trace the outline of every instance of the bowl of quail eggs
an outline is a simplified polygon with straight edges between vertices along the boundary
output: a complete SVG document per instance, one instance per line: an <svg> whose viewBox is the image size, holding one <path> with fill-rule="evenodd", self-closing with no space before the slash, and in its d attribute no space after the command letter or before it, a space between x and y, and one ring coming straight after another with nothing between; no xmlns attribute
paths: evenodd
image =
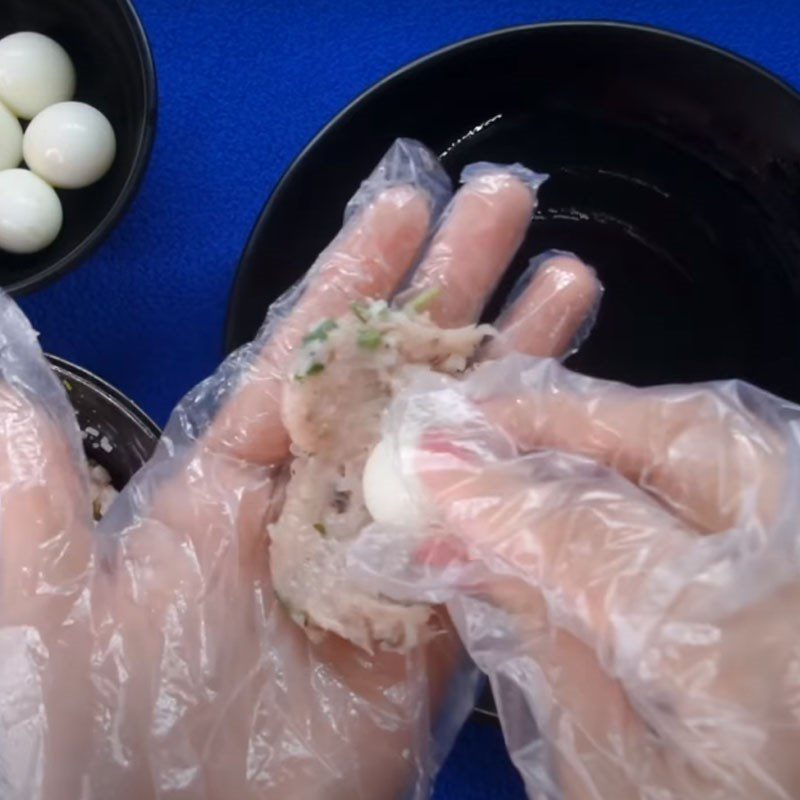
<svg viewBox="0 0 800 800"><path fill-rule="evenodd" d="M4 0L0 20L0 286L12 294L20 294L42 286L76 266L99 245L123 215L137 191L149 160L155 129L157 94L153 58L141 23L129 0Z"/></svg>

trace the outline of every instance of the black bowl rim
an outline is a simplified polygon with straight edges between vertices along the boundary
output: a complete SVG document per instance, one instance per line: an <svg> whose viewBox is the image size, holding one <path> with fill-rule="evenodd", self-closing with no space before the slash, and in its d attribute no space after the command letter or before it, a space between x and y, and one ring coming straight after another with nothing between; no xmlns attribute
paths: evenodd
<svg viewBox="0 0 800 800"><path fill-rule="evenodd" d="M144 84L145 106L145 122L137 145L133 163L123 186L116 199L99 224L75 247L48 266L24 278L3 287L6 292L16 297L44 287L76 267L99 247L122 218L138 192L151 156L157 119L158 95L156 70L151 47L143 25L131 0L117 0L119 9L125 17L134 39Z"/></svg>
<svg viewBox="0 0 800 800"><path fill-rule="evenodd" d="M397 69L368 87L325 124L292 161L271 192L251 231L232 281L224 329L223 347L226 354L237 347L236 326L237 308L245 298L245 278L255 254L256 243L275 206L280 203L283 195L305 162L311 158L318 144L334 129L347 124L349 116L364 102L385 91L397 80L405 78L416 70L449 56L456 50L467 49L491 40L500 40L545 30L582 28L615 29L638 35L644 34L678 42L703 49L739 64L775 85L800 104L800 92L787 82L752 60L702 39L663 28L624 21L577 19L510 26L467 38L424 55Z"/></svg>
<svg viewBox="0 0 800 800"><path fill-rule="evenodd" d="M135 420L143 430L154 437L156 441L161 437L161 428L132 400L106 381L88 370L64 359L48 353L46 357L48 361L54 368L59 377L73 378L81 381L92 388L109 403L119 408L127 416Z"/></svg>

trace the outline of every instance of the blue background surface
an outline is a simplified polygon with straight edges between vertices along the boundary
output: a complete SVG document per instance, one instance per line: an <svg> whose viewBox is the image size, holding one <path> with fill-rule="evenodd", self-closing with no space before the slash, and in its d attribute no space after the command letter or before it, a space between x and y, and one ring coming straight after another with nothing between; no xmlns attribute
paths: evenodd
<svg viewBox="0 0 800 800"><path fill-rule="evenodd" d="M214 369L221 356L222 329L228 294L237 261L254 221L274 184L309 139L342 107L372 83L412 59L464 37L515 24L570 18L616 19L649 23L703 38L752 58L797 86L800 82L800 2L705 0L677 4L643 0L539 0L386 0L305 0L138 0L138 8L153 45L160 85L160 119L152 162L139 196L127 217L97 254L79 270L20 303L42 335L43 348L94 371L122 389L162 424L180 396ZM436 799L524 798L520 782L505 756L500 733L488 725L470 722L439 779Z"/></svg>

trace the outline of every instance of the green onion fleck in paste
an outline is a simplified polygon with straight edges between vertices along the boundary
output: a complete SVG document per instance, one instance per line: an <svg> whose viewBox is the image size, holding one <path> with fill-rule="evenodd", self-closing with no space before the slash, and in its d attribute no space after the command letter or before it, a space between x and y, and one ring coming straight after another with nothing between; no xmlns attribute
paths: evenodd
<svg viewBox="0 0 800 800"><path fill-rule="evenodd" d="M356 301L351 304L351 309L354 315L363 323L367 323L370 319L369 306L364 303Z"/></svg>
<svg viewBox="0 0 800 800"><path fill-rule="evenodd" d="M314 529L323 536L327 536L327 530L325 525L321 521L313 524Z"/></svg>
<svg viewBox="0 0 800 800"><path fill-rule="evenodd" d="M359 347L370 350L375 350L381 345L383 336L381 332L373 328L364 328L359 331L357 340Z"/></svg>
<svg viewBox="0 0 800 800"><path fill-rule="evenodd" d="M325 370L325 365L318 362L313 362L309 367L305 373L299 373L294 376L295 380L301 381L306 378L312 376L317 375Z"/></svg>
<svg viewBox="0 0 800 800"><path fill-rule="evenodd" d="M404 311L419 314L425 311L431 304L441 293L441 287L433 287L424 291L415 298L407 303L404 308Z"/></svg>
<svg viewBox="0 0 800 800"><path fill-rule="evenodd" d="M308 344L317 341L323 342L327 340L329 333L338 327L337 323L331 319L327 319L322 322L302 339L303 344Z"/></svg>

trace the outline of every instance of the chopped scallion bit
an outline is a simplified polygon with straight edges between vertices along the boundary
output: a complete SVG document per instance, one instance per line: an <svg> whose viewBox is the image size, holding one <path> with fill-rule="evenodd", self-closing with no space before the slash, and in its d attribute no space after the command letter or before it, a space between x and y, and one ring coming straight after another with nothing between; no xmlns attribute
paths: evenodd
<svg viewBox="0 0 800 800"><path fill-rule="evenodd" d="M321 522L313 523L313 527L320 535L325 536L327 535L327 530L325 525Z"/></svg>
<svg viewBox="0 0 800 800"><path fill-rule="evenodd" d="M419 314L425 311L431 304L441 293L441 287L433 287L422 292L415 298L407 303L404 307L404 311Z"/></svg>
<svg viewBox="0 0 800 800"><path fill-rule="evenodd" d="M325 365L319 362L315 362L310 365L305 373L299 373L294 376L295 380L300 381L308 377L316 375L320 373L325 370Z"/></svg>
<svg viewBox="0 0 800 800"><path fill-rule="evenodd" d="M351 309L354 315L358 318L360 322L365 323L369 322L370 318L370 311L369 306L365 303L356 301L351 304Z"/></svg>
<svg viewBox="0 0 800 800"><path fill-rule="evenodd" d="M63 379L63 384L67 391L72 391L73 388L71 383L66 379Z"/></svg>
<svg viewBox="0 0 800 800"><path fill-rule="evenodd" d="M378 330L374 328L365 328L360 330L359 329L357 341L359 347L370 350L375 350L381 345L383 338L383 334Z"/></svg>
<svg viewBox="0 0 800 800"><path fill-rule="evenodd" d="M326 319L303 338L303 344L308 344L317 341L323 342L327 340L329 333L337 328L338 324L333 319Z"/></svg>

